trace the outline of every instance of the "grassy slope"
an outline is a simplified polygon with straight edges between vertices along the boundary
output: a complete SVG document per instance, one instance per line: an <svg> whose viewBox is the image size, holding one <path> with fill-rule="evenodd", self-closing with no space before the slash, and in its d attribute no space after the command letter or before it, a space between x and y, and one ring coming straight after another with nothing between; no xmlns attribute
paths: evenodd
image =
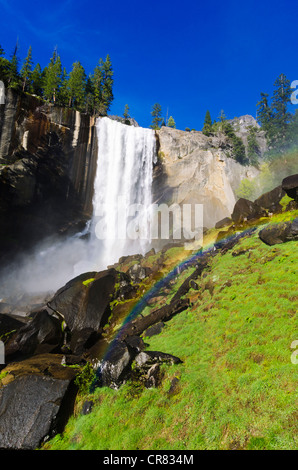
<svg viewBox="0 0 298 470"><path fill-rule="evenodd" d="M162 385L157 389L139 389L133 384L126 384L117 391L99 388L91 398L96 402L92 414L85 416L79 415L80 401L77 406L77 416L71 418L63 435L57 436L45 446L51 449L105 449L116 450L151 449L297 449L297 392L298 366L291 362L291 343L298 338L296 313L298 309L297 272L298 261L297 241L270 247L261 242L256 234L251 238L244 239L230 252L215 257L206 276L202 278L200 291L190 290L192 306L172 319L160 335L147 339L151 350L159 350L179 356L184 362L180 365L163 367L164 376ZM298 211L275 216L272 221L286 220L298 216ZM180 379L173 394L168 394L174 376ZM241 250L248 250L238 256L231 255Z"/></svg>

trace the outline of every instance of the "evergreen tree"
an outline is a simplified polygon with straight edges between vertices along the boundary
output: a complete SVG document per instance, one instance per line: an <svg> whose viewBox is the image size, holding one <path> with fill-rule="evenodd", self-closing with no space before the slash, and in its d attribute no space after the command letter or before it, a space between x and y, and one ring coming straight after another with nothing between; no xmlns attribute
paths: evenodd
<svg viewBox="0 0 298 470"><path fill-rule="evenodd" d="M112 68L112 64L109 55L107 55L105 60L102 64L102 99L103 113L106 114L110 109L112 102L114 98L113 93L113 81L114 83L113 77L114 73Z"/></svg>
<svg viewBox="0 0 298 470"><path fill-rule="evenodd" d="M150 128L155 129L159 129L163 119L162 119L161 115L162 111L161 106L159 103L155 103L152 108L151 114L153 118Z"/></svg>
<svg viewBox="0 0 298 470"><path fill-rule="evenodd" d="M52 57L45 71L44 86L44 97L55 104L61 83L62 79L62 69L60 56L57 53L56 49L55 49Z"/></svg>
<svg viewBox="0 0 298 470"><path fill-rule="evenodd" d="M272 103L273 117L273 123L275 130L274 137L275 145L282 145L286 142L288 126L291 121L292 117L291 113L288 112L288 106L291 101L291 95L292 93L291 84L284 74L281 74L276 80L274 84L275 89L273 95Z"/></svg>
<svg viewBox="0 0 298 470"><path fill-rule="evenodd" d="M62 72L61 79L61 83L59 89L59 91L57 97L57 104L65 107L69 105L70 94L69 89L69 78L67 72L65 68L64 67Z"/></svg>
<svg viewBox="0 0 298 470"><path fill-rule="evenodd" d="M207 110L205 117L204 123L202 131L203 134L209 137L212 132L212 123L211 116L209 110Z"/></svg>
<svg viewBox="0 0 298 470"><path fill-rule="evenodd" d="M90 73L86 81L85 96L85 112L88 113L93 114L94 112L94 92L92 76Z"/></svg>
<svg viewBox="0 0 298 470"><path fill-rule="evenodd" d="M101 114L102 108L101 109L102 99L103 75L102 72L102 59L100 59L99 64L95 67L93 76L92 77L92 87L94 95L94 114L97 115Z"/></svg>
<svg viewBox="0 0 298 470"><path fill-rule="evenodd" d="M250 126L249 131L249 133L247 139L248 144L247 151L247 156L250 164L255 165L257 165L259 160L260 154L261 154L259 145L257 141L257 133L258 129L254 126Z"/></svg>
<svg viewBox="0 0 298 470"><path fill-rule="evenodd" d="M219 124L218 126L220 131L223 132L225 128L227 119L225 114L223 110L221 110L221 112L218 118L219 120Z"/></svg>
<svg viewBox="0 0 298 470"><path fill-rule="evenodd" d="M42 96L43 78L41 67L39 63L37 63L31 74L31 81L30 92L36 95L41 97Z"/></svg>
<svg viewBox="0 0 298 470"><path fill-rule="evenodd" d="M3 81L6 86L8 85L8 76L9 72L10 64L9 60L5 58L5 54L3 49L0 44L0 80Z"/></svg>
<svg viewBox="0 0 298 470"><path fill-rule="evenodd" d="M174 120L172 116L170 116L168 120L167 127L174 128L176 128L176 125Z"/></svg>
<svg viewBox="0 0 298 470"><path fill-rule="evenodd" d="M32 74L32 67L33 63L32 56L32 47L30 46L28 51L27 56L24 61L21 69L20 74L22 81L22 88L23 92L26 90L30 90L31 86Z"/></svg>
<svg viewBox="0 0 298 470"><path fill-rule="evenodd" d="M79 110L83 110L85 104L86 82L86 76L85 71L83 67L79 62L74 62L72 70L69 75L68 85L69 93L69 106L72 106Z"/></svg>
<svg viewBox="0 0 298 470"><path fill-rule="evenodd" d="M17 54L18 52L18 42L17 42L13 53L10 60L8 68L7 80L8 84L9 87L17 89L19 88L20 80L18 71L19 61Z"/></svg>
<svg viewBox="0 0 298 470"><path fill-rule="evenodd" d="M123 116L125 120L129 120L130 117L129 112L129 108L128 104L126 104L124 110Z"/></svg>

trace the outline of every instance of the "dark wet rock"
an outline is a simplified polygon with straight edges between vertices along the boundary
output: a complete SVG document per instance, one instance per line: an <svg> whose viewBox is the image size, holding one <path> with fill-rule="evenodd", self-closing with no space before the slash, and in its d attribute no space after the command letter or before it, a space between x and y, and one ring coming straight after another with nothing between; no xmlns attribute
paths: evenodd
<svg viewBox="0 0 298 470"><path fill-rule="evenodd" d="M125 340L126 345L130 348L136 353L138 353L142 351L147 347L146 343L144 343L143 339L138 336L128 336Z"/></svg>
<svg viewBox="0 0 298 470"><path fill-rule="evenodd" d="M112 346L106 357L102 362L97 372L98 377L97 384L101 386L106 386L117 389L119 387L130 371L130 367L133 356L128 346L122 341L115 341Z"/></svg>
<svg viewBox="0 0 298 470"><path fill-rule="evenodd" d="M3 341L3 337L17 330L18 330L26 324L26 319L21 317L16 317L12 315L0 313L0 336Z"/></svg>
<svg viewBox="0 0 298 470"><path fill-rule="evenodd" d="M77 346L74 339L70 342L76 353L89 341L89 348L91 341L97 339L96 334L101 333L103 327L107 322L111 312L110 302L116 299L121 300L134 297L135 289L131 284L129 276L124 273L119 272L112 268L98 273L94 272L85 273L73 279L58 291L48 305L62 316L71 332L72 336L77 338Z"/></svg>
<svg viewBox="0 0 298 470"><path fill-rule="evenodd" d="M215 228L218 229L231 225L233 222L233 221L230 217L226 217L222 219L215 224Z"/></svg>
<svg viewBox="0 0 298 470"><path fill-rule="evenodd" d="M150 327L144 331L144 337L149 337L149 338L156 335L160 334L165 326L164 322L159 322L154 325Z"/></svg>
<svg viewBox="0 0 298 470"><path fill-rule="evenodd" d="M171 303L160 308L155 310L149 314L144 317L138 318L130 322L123 328L119 337L123 340L129 336L134 335L140 335L148 328L156 323L162 321L166 321L170 320L173 316L181 312L189 307L190 303L189 299L178 299Z"/></svg>
<svg viewBox="0 0 298 470"><path fill-rule="evenodd" d="M180 380L178 377L174 377L171 382L169 392L168 390L168 395L171 396L177 393L178 387Z"/></svg>
<svg viewBox="0 0 298 470"><path fill-rule="evenodd" d="M284 222L276 224L271 224L267 226L259 232L259 237L262 241L268 245L272 245L284 243L289 241L293 241L298 240L298 217L293 222L287 221L289 222Z"/></svg>
<svg viewBox="0 0 298 470"><path fill-rule="evenodd" d="M11 364L3 370L7 373L0 383L0 449L18 449L31 450L35 449L46 439L58 432L62 432L67 421L73 411L75 397L77 390L74 384L74 378L78 372L74 368L62 367L61 362L62 355L42 355L23 361Z"/></svg>
<svg viewBox="0 0 298 470"><path fill-rule="evenodd" d="M268 212L274 213L281 212L283 207L279 204L281 200L285 195L286 194L281 185L262 195L257 199L253 203L264 209L270 211Z"/></svg>
<svg viewBox="0 0 298 470"><path fill-rule="evenodd" d="M158 351L144 351L140 353L135 357L135 364L139 367L150 366L156 363L162 364L163 363L175 364L179 364L183 361L178 357L165 353Z"/></svg>
<svg viewBox="0 0 298 470"><path fill-rule="evenodd" d="M21 355L26 356L30 355L56 351L63 345L63 335L60 321L52 316L45 310L41 310L40 312L36 313L32 320L21 327L12 337L8 342L6 346L6 356L13 358L17 355Z"/></svg>
<svg viewBox="0 0 298 470"><path fill-rule="evenodd" d="M266 216L268 212L261 207L253 202L248 200L244 198L240 198L236 203L232 215L232 219L235 223L239 224L247 220L255 219Z"/></svg>
<svg viewBox="0 0 298 470"><path fill-rule="evenodd" d="M297 203L298 201L298 174L294 174L283 179L282 184L282 188L290 198L294 199Z"/></svg>

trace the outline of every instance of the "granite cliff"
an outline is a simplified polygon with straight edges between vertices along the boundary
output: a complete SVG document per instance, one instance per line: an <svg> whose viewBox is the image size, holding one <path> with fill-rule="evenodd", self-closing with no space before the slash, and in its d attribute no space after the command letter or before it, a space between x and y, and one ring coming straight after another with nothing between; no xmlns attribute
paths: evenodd
<svg viewBox="0 0 298 470"><path fill-rule="evenodd" d="M26 249L41 239L54 233L63 233L72 228L75 230L83 225L90 216L92 208L92 192L97 156L96 130L93 117L68 109L51 106L34 96L26 94L18 94L9 88L4 106L0 106L0 216L1 223L0 234L1 255Z"/></svg>
<svg viewBox="0 0 298 470"><path fill-rule="evenodd" d="M244 166L229 157L230 146L227 137L221 133L208 137L197 131L186 132L168 127L162 127L157 133L159 144L159 164L155 170L154 191L154 198L157 203L166 203L170 205L174 203L183 204L204 204L204 225L208 228L213 227L217 221L231 214L236 201L235 191L243 178L253 178L258 174L258 170L251 166Z"/></svg>

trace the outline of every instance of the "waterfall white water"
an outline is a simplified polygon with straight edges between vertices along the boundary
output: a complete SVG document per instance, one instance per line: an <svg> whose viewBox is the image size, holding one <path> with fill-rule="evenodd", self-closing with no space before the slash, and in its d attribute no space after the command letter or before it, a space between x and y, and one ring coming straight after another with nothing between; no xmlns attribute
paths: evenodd
<svg viewBox="0 0 298 470"><path fill-rule="evenodd" d="M153 130L126 125L106 117L97 119L98 152L97 169L94 186L93 215L91 223L91 233L90 248L101 269L117 261L120 256L137 253L144 253L150 246L150 214L153 164L156 158L155 134Z"/></svg>
<svg viewBox="0 0 298 470"><path fill-rule="evenodd" d="M99 118L97 123L98 139L98 160L94 186L93 215L85 230L65 240L52 238L38 244L33 252L20 258L17 263L11 265L1 274L0 285L0 297L6 298L23 292L32 293L54 291L76 276L84 272L105 270L108 265L117 262L120 257L128 254L145 253L150 247L150 236L149 229L150 221L152 174L153 164L156 157L154 131L138 127L129 126L107 118ZM89 240L84 236L89 232Z"/></svg>

